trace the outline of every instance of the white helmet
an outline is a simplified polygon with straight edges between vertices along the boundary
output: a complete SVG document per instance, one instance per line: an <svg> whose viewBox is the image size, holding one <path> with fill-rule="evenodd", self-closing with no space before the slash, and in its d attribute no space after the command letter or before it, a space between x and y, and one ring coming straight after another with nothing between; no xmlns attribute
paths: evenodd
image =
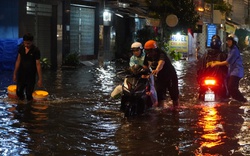
<svg viewBox="0 0 250 156"><path fill-rule="evenodd" d="M237 44L239 40L237 36L234 34L229 34L227 38L227 40L231 40L235 42Z"/></svg>
<svg viewBox="0 0 250 156"><path fill-rule="evenodd" d="M143 49L142 44L139 42L135 42L131 45L131 49L137 49L138 48Z"/></svg>

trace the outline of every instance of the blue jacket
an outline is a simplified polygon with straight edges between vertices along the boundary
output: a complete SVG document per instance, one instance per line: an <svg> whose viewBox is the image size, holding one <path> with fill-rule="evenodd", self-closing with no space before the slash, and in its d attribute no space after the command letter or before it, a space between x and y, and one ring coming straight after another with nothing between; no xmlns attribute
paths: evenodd
<svg viewBox="0 0 250 156"><path fill-rule="evenodd" d="M244 75L244 70L242 58L240 54L240 52L237 46L235 45L233 45L230 49L229 51L227 60L226 60L229 64L229 75L232 76L236 76L242 78Z"/></svg>

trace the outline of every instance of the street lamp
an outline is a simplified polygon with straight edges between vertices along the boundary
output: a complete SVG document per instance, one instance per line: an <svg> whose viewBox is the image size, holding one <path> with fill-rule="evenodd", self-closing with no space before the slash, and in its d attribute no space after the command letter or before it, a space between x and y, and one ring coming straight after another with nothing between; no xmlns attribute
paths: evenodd
<svg viewBox="0 0 250 156"><path fill-rule="evenodd" d="M106 22L111 22L111 14L109 10L104 10L103 15L103 21Z"/></svg>

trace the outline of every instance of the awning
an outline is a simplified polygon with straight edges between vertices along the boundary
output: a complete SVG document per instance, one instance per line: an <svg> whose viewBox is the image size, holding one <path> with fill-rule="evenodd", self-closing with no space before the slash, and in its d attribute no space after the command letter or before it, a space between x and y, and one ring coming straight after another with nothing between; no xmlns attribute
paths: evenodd
<svg viewBox="0 0 250 156"><path fill-rule="evenodd" d="M125 2L120 2L116 0L108 0L106 4L105 3L105 8L107 8L111 10L111 11L117 15L123 17L121 16L137 17L142 18L146 18L147 16L147 8L145 3L144 0L129 0Z"/></svg>
<svg viewBox="0 0 250 156"><path fill-rule="evenodd" d="M226 19L226 24L236 27L236 28L241 26L242 25L238 23L231 20Z"/></svg>

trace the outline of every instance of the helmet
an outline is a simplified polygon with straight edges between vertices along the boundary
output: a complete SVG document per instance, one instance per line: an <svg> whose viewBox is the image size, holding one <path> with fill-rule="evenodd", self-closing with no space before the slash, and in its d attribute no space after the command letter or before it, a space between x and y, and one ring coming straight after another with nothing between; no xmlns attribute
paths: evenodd
<svg viewBox="0 0 250 156"><path fill-rule="evenodd" d="M131 49L143 49L142 44L139 42L135 42L131 45Z"/></svg>
<svg viewBox="0 0 250 156"><path fill-rule="evenodd" d="M227 38L227 40L231 40L236 44L237 44L239 39L238 38L235 34L229 34Z"/></svg>
<svg viewBox="0 0 250 156"><path fill-rule="evenodd" d="M213 35L212 38L210 45L212 49L220 49L221 45L221 41L219 36L217 35Z"/></svg>
<svg viewBox="0 0 250 156"><path fill-rule="evenodd" d="M147 49L156 49L157 47L156 41L152 40L150 40L146 42L144 46L145 51Z"/></svg>

